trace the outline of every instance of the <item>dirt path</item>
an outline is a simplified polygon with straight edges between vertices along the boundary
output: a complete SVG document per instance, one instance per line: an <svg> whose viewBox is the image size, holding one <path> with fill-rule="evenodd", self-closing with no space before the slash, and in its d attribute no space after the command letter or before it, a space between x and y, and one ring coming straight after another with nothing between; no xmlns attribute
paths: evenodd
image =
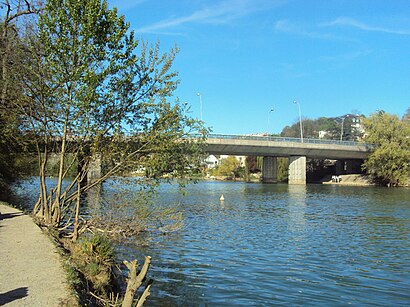
<svg viewBox="0 0 410 307"><path fill-rule="evenodd" d="M61 265L60 256L57 252L56 248L47 236L33 222L31 218L20 211L7 206L0 201L0 306L4 305L9 306L60 306L62 301L67 299L70 296L65 283L66 274Z"/></svg>

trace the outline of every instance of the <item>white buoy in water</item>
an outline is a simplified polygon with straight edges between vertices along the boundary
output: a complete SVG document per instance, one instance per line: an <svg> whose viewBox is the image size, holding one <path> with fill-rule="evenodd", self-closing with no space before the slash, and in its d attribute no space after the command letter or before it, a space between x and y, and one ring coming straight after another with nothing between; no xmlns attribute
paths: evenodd
<svg viewBox="0 0 410 307"><path fill-rule="evenodd" d="M225 199L223 193L220 198L220 201L224 201Z"/></svg>

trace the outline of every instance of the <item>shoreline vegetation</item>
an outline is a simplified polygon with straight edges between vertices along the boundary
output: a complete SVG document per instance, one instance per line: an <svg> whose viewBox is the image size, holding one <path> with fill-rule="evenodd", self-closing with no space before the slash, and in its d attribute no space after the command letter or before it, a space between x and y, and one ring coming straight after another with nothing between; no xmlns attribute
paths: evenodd
<svg viewBox="0 0 410 307"><path fill-rule="evenodd" d="M191 117L188 107L174 95L179 82L173 63L179 51L177 46L165 51L159 42L150 43L138 37L124 17L105 0L73 1L69 0L23 1L4 0L4 15L1 19L0 31L1 75L0 132L1 159L0 180L9 184L16 175L16 156L23 153L34 155L37 175L39 179L38 198L33 205L32 215L38 225L49 230L63 245L70 255L70 260L77 259L73 266L87 278L82 288L90 295L84 305L140 306L149 294L150 283L144 282L151 260L147 255L139 272L137 260L123 263L124 272L128 272L127 285L111 286L115 271L109 240L98 234L111 235L113 225L123 234L133 235L146 225L145 219L159 217L155 226L166 228L169 218L178 221L179 216L176 208L150 208L155 190L164 174L170 174L171 178L185 178L196 171L202 156L202 147L209 130L202 121ZM145 177L140 180L141 191L122 191L129 199L107 205L105 212L98 215L84 214L81 201L108 179L134 169L144 169ZM51 187L47 178L55 176ZM136 294L141 285L145 290ZM55 164L50 170L48 162ZM200 136L193 139L190 135Z"/></svg>
<svg viewBox="0 0 410 307"><path fill-rule="evenodd" d="M17 297L12 293L5 292L1 299L0 304L13 300L26 299L25 297L30 296L29 300L36 300L38 304L58 299L58 306L74 307L79 306L120 306L124 307L141 306L150 294L150 290L153 280L146 277L151 263L151 257L147 255L141 267L136 259L130 262L124 260L121 265L116 259L113 247L113 242L101 234L83 237L74 243L69 238L65 238L59 233L38 223L37 218L31 214L15 207L12 203L0 201L0 220L12 219L7 226L22 227L20 222L16 224L12 218L21 216L25 217L23 229L24 233L23 237L18 237L20 249L16 249L4 243L3 250L6 254L2 259L12 259L19 264L26 258L24 255L33 255L34 245L45 239L40 236L45 235L47 242L42 243L42 255L56 253L58 260L50 262L42 274L47 274L47 282L59 282L64 275L64 291L61 287L51 292L58 297L51 298L41 293L35 293L38 287L33 286L30 292L25 291L21 296ZM30 256L30 261L23 261L31 264L24 271L24 276L30 286L33 280L40 284L44 282L37 279L44 263L44 256L40 257ZM58 278L51 277L48 272L62 269L65 274L61 273L55 274ZM16 278L7 280L13 284L22 280L15 280L22 277L20 273ZM122 274L123 269L128 269L127 280ZM137 293L138 293L138 300L134 300Z"/></svg>

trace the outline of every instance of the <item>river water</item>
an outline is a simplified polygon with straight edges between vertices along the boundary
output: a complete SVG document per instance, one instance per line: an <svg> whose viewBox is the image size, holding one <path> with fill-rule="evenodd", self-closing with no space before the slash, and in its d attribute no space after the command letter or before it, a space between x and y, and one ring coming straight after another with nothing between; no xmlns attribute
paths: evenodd
<svg viewBox="0 0 410 307"><path fill-rule="evenodd" d="M145 254L153 257L149 276L155 280L146 306L268 306L276 305L295 306L410 306L410 190L375 187L347 187L332 185L312 185L302 186L223 182L202 182L187 187L185 196L179 193L178 187L166 184L159 187L159 202L178 203L184 212L185 227L178 231L163 235L145 235L132 242L118 246L119 258L131 259L137 257L142 261ZM226 199L223 203L219 199L222 193Z"/></svg>

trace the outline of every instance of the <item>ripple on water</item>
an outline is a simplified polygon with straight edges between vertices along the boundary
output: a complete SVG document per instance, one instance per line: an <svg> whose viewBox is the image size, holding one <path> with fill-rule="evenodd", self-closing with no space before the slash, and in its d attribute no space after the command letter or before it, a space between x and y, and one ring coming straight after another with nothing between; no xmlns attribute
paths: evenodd
<svg viewBox="0 0 410 307"><path fill-rule="evenodd" d="M146 238L149 244L130 244L117 247L123 258L141 258L148 253L153 258L150 276L155 280L147 306L266 306L275 305L298 306L306 305L319 306L410 306L410 218L409 189L390 189L370 187L349 187L316 185L298 186L211 182L202 182L187 187L185 198L178 194L178 189L168 185L160 186L159 201L180 203L188 226L181 231L164 236ZM222 204L218 199L223 193L226 201Z"/></svg>

